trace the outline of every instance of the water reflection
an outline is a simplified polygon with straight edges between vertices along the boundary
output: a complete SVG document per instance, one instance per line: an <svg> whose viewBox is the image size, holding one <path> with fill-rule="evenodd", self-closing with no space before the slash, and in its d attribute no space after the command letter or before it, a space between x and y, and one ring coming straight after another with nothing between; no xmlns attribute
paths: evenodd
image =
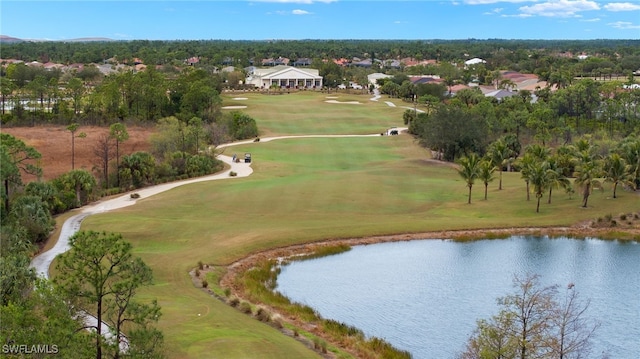
<svg viewBox="0 0 640 359"><path fill-rule="evenodd" d="M606 352L613 358L639 358L640 345L640 244L589 239L554 239L534 237L513 237L505 240L486 240L463 243L443 240L428 240L358 246L343 254L302 262L296 262L284 268L279 276L277 289L295 301L308 305L318 310L322 315L360 328L367 334L383 338L400 348L411 352L415 358L454 358L463 348L478 319L490 317L497 312L496 298L511 293L513 276L534 273L540 274L542 285L574 283L582 298L590 298L589 316L600 321L602 325L594 342L594 353Z"/></svg>

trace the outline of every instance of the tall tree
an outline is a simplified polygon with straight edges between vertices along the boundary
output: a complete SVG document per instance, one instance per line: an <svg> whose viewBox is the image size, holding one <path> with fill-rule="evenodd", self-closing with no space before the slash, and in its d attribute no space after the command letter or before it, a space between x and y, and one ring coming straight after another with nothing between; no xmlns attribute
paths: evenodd
<svg viewBox="0 0 640 359"><path fill-rule="evenodd" d="M150 285L153 279L151 270L140 258L136 258L125 264L125 270L131 274L122 280L108 284L110 290L114 295L105 302L106 306L107 321L113 327L116 334L116 343L120 343L124 340L123 329L127 323L136 324L145 327L149 321L156 322L160 315L160 308L155 300L148 304L138 303L134 298L137 292L140 287ZM117 349L114 358L120 358L120 353Z"/></svg>
<svg viewBox="0 0 640 359"><path fill-rule="evenodd" d="M93 148L93 153L98 160L99 161L102 174L102 179L105 189L109 189L109 164L113 148L110 135L105 134L101 134L96 141Z"/></svg>
<svg viewBox="0 0 640 359"><path fill-rule="evenodd" d="M481 159L476 153L472 153L468 156L463 157L458 160L460 167L457 171L459 175L463 178L468 188L468 204L472 203L471 202L471 198L472 188L475 182L479 175L480 171L480 165Z"/></svg>
<svg viewBox="0 0 640 359"><path fill-rule="evenodd" d="M117 122L110 126L110 137L115 139L116 149L116 168L120 169L119 168L119 158L120 160L119 152L119 148L120 144L128 139L129 135L125 125L122 123ZM117 185L119 188L120 184L119 170L118 169L117 181Z"/></svg>
<svg viewBox="0 0 640 359"><path fill-rule="evenodd" d="M112 322L117 326L110 328L115 331L116 338L122 338L122 324L129 319L133 321L136 315L142 316L134 320L146 322L151 319L148 315L158 315L157 311L142 310L131 313L135 308L132 299L136 289L150 283L150 274L148 268L136 257L132 255L132 247L130 243L126 242L120 234L103 232L86 231L80 231L70 238L71 249L60 256L60 260L56 267L59 272L54 281L70 296L78 299L80 306L97 319L95 327L97 333L102 333L103 321L112 313ZM95 334L95 358L101 359L104 345L102 335Z"/></svg>
<svg viewBox="0 0 640 359"><path fill-rule="evenodd" d="M86 133L82 132L77 135L75 134L79 128L79 124L74 122L68 126L67 125L67 130L71 132L72 156L71 164L72 163L71 169L74 170L75 168L75 139L76 137L80 138L84 138L86 137Z"/></svg>
<svg viewBox="0 0 640 359"><path fill-rule="evenodd" d="M558 293L558 285L541 287L539 276L530 274L523 277L514 277L514 293L498 299L500 312L487 320L479 320L477 327L467 343L466 349L460 357L464 359L487 358L582 358L590 355L590 342L600 324L586 317L589 302L583 303L575 291L573 284L569 284L566 295L562 298Z"/></svg>
<svg viewBox="0 0 640 359"><path fill-rule="evenodd" d="M73 114L77 116L80 112L81 103L82 97L86 91L83 83L81 79L74 77L68 81L67 88L68 95L72 100L74 112Z"/></svg>

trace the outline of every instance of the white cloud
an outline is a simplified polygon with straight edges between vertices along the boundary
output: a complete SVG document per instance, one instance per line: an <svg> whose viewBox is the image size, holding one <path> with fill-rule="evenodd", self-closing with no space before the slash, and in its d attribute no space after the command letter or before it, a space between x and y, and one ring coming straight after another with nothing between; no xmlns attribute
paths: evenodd
<svg viewBox="0 0 640 359"><path fill-rule="evenodd" d="M598 22L602 20L599 18L593 18L591 19L582 19L578 21L585 22Z"/></svg>
<svg viewBox="0 0 640 359"><path fill-rule="evenodd" d="M484 5L498 3L514 3L531 2L535 2L538 0L463 0L464 3L470 5Z"/></svg>
<svg viewBox="0 0 640 359"><path fill-rule="evenodd" d="M259 2L280 3L301 4L307 4L307 5L315 3L331 3L339 1L337 0L252 0L251 1L255 2Z"/></svg>
<svg viewBox="0 0 640 359"><path fill-rule="evenodd" d="M634 4L627 2L625 3L610 3L605 5L604 8L609 11L615 12L626 11L633 11L640 10L640 4Z"/></svg>
<svg viewBox="0 0 640 359"><path fill-rule="evenodd" d="M493 15L501 13L504 9L505 8L496 8L491 11L483 13L485 15Z"/></svg>
<svg viewBox="0 0 640 359"><path fill-rule="evenodd" d="M583 0L554 0L528 6L519 7L519 10L524 14L528 14L534 16L557 17L579 17L579 12L588 11L599 10L600 6L595 1Z"/></svg>
<svg viewBox="0 0 640 359"><path fill-rule="evenodd" d="M528 14L520 13L522 14L508 15L507 14L501 15L501 17L510 18L526 18L533 17L533 15L529 14Z"/></svg>
<svg viewBox="0 0 640 359"><path fill-rule="evenodd" d="M625 29L623 30L630 29L640 29L640 25L634 25L634 24L630 22L618 21L619 22L609 23L608 24L608 25L618 29Z"/></svg>
<svg viewBox="0 0 640 359"><path fill-rule="evenodd" d="M273 15L273 14L285 16L286 15L307 15L314 14L305 10L296 9L296 10L289 11L281 10L277 10L272 12L268 12L265 14L269 15Z"/></svg>

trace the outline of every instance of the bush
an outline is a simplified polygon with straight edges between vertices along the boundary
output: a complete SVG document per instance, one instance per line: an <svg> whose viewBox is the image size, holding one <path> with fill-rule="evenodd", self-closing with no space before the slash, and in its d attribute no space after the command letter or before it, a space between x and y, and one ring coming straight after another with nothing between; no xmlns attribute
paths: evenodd
<svg viewBox="0 0 640 359"><path fill-rule="evenodd" d="M262 307L259 307L256 313L256 317L259 321L264 322L270 322L271 320L271 313L266 309Z"/></svg>
<svg viewBox="0 0 640 359"><path fill-rule="evenodd" d="M238 176L236 175L238 174L234 171L232 171L228 174L232 177Z"/></svg>
<svg viewBox="0 0 640 359"><path fill-rule="evenodd" d="M237 307L240 303L240 302L239 298L235 297L233 297L228 300L228 304L233 307Z"/></svg>
<svg viewBox="0 0 640 359"><path fill-rule="evenodd" d="M202 286L203 288L207 288L208 286L208 282L207 280L203 280L202 282Z"/></svg>
<svg viewBox="0 0 640 359"><path fill-rule="evenodd" d="M136 199L140 198L140 194L136 192L137 193L132 193L130 194L130 198L135 199Z"/></svg>
<svg viewBox="0 0 640 359"><path fill-rule="evenodd" d="M321 351L323 353L327 353L327 342L317 337L314 337L313 341L314 345L314 349Z"/></svg>
<svg viewBox="0 0 640 359"><path fill-rule="evenodd" d="M246 314L250 314L252 313L252 309L250 303L246 302L247 301L242 301L239 306L240 311Z"/></svg>

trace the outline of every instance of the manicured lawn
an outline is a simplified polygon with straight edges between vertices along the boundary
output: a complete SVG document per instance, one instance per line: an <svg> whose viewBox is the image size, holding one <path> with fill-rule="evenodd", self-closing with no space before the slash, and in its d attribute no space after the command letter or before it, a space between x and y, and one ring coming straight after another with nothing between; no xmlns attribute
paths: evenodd
<svg viewBox="0 0 640 359"><path fill-rule="evenodd" d="M428 152L418 146L409 135L356 138L318 138L290 139L245 145L228 149L226 154L252 152L254 173L249 177L189 185L140 201L136 206L87 218L81 228L119 232L134 245L134 250L154 269L155 285L143 291L145 298L157 298L164 312L159 324L165 335L166 346L170 358L247 358L315 358L319 357L296 341L216 300L193 286L188 273L199 261L216 265L226 265L251 253L273 247L332 238L346 238L385 234L414 233L445 229L465 229L494 227L567 225L605 215L637 210L638 196L624 191L617 200L610 199L610 191L595 192L589 200L589 208L581 210L579 195L569 196L557 190L551 205L541 204L541 213L535 214L535 197L527 203L524 184L518 173L504 173L503 191L497 191L497 180L490 185L488 202L483 200L483 187L480 183L473 188L473 204L466 204L467 188L451 166L430 161ZM273 96L250 94L242 104L249 106L247 113L256 118L260 129L269 134L378 133L389 126L401 126L403 108L390 108L382 102L359 105L325 104L323 95L304 93ZM360 102L368 101L369 96L362 96Z"/></svg>
<svg viewBox="0 0 640 359"><path fill-rule="evenodd" d="M241 94L224 97L223 105L242 105L248 108L240 110L256 119L262 136L312 134L365 134L380 133L390 126L401 126L403 109L388 106L383 102L390 100L383 97L376 102L370 101L371 95L342 94L330 93L299 92L290 94L276 95L269 95L254 93ZM328 103L324 101L331 101L348 102L356 101L360 104L334 103ZM244 97L248 100L233 101L238 97ZM396 99L394 100L400 107L402 102Z"/></svg>

